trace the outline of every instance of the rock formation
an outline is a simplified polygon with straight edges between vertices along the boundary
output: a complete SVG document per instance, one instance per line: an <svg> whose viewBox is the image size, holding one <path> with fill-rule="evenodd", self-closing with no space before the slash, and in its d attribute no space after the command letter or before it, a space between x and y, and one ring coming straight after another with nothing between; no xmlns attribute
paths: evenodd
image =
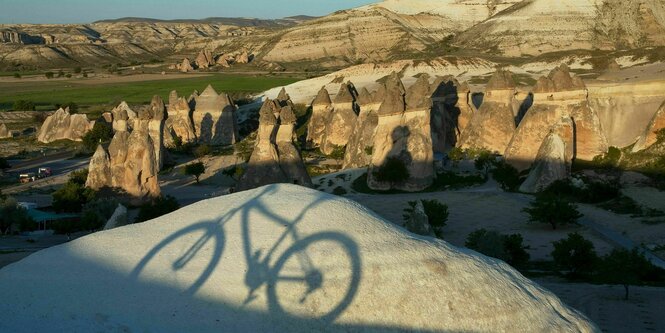
<svg viewBox="0 0 665 333"><path fill-rule="evenodd" d="M416 234L426 236L435 237L436 235L429 222L429 220L424 208L422 201L418 200L413 210L409 215L405 225L405 228L409 231Z"/></svg>
<svg viewBox="0 0 665 333"><path fill-rule="evenodd" d="M373 153L374 145L374 136L376 128L378 124L378 112L385 94L385 86L381 86L377 92L373 95L364 87L360 92L358 98L358 104L360 111L359 115L353 127L353 130L348 143L345 154L343 168L346 169L367 167L371 162L371 157Z"/></svg>
<svg viewBox="0 0 665 333"><path fill-rule="evenodd" d="M195 60L196 67L199 69L205 69L211 67L215 65L215 61L211 51L207 50L201 50Z"/></svg>
<svg viewBox="0 0 665 333"><path fill-rule="evenodd" d="M242 191L258 187L269 184L282 183L287 181L286 176L280 167L280 162L278 153L275 145L276 135L279 126L275 114L279 112L280 108L274 100L266 99L260 111L259 122L259 128L257 132L257 137L254 149L250 158L246 171L237 184L237 190Z"/></svg>
<svg viewBox="0 0 665 333"><path fill-rule="evenodd" d="M515 94L515 84L512 77L512 73L506 70L498 69L494 74L487 85L484 100L477 113L475 112L470 122L462 134L459 145L463 149L473 148L478 149L484 149L502 154L507 148L516 128L515 117L512 108L513 99Z"/></svg>
<svg viewBox="0 0 665 333"><path fill-rule="evenodd" d="M473 105L472 107L470 89L466 83L460 84L453 76L447 76L436 80L432 85L432 134L434 151L441 153L446 152L451 148L456 146L461 136L461 134L467 126L475 112Z"/></svg>
<svg viewBox="0 0 665 333"><path fill-rule="evenodd" d="M113 116L113 128L114 132L123 131L129 131L133 128L135 119L139 116L137 113L131 109L127 103L123 101L115 108L111 112Z"/></svg>
<svg viewBox="0 0 665 333"><path fill-rule="evenodd" d="M573 123L569 118L565 118L559 125L554 127L546 137L541 146L530 173L526 180L520 187L520 192L531 193L536 193L543 190L556 181L569 178L572 162L572 156L574 149L572 140L570 140L573 136Z"/></svg>
<svg viewBox="0 0 665 333"><path fill-rule="evenodd" d="M177 91L172 91L169 96L169 104L167 109L168 117L165 125L167 129L174 137L178 137L183 144L193 143L197 141L197 138L191 116L191 110L188 102L182 97L178 97Z"/></svg>
<svg viewBox="0 0 665 333"><path fill-rule="evenodd" d="M44 143L50 143L59 140L82 141L83 136L92 129L94 122L89 121L86 115L82 114L70 114L68 109L63 109L61 108L46 119L42 125L37 135L37 141Z"/></svg>
<svg viewBox="0 0 665 333"><path fill-rule="evenodd" d="M194 97L192 117L196 134L199 142L219 145L230 145L235 143L238 137L236 110L235 106L228 95L224 93L218 94L210 84L200 95Z"/></svg>
<svg viewBox="0 0 665 333"><path fill-rule="evenodd" d="M279 164L286 177L286 180L290 183L309 187L313 186L311 179L307 171L300 153L293 142L295 137L295 127L297 118L290 106L286 106L281 109L279 116L279 127L276 136L275 141L279 158Z"/></svg>
<svg viewBox="0 0 665 333"><path fill-rule="evenodd" d="M88 176L85 186L97 190L111 185L111 165L109 155L102 145L99 145L91 159L90 166L88 172Z"/></svg>
<svg viewBox="0 0 665 333"><path fill-rule="evenodd" d="M148 131L149 135L154 147L155 161L158 171L161 171L163 167L165 151L165 123L167 116L165 105L161 97L156 94L152 99L150 107L139 113L139 117L141 121L147 121Z"/></svg>
<svg viewBox="0 0 665 333"><path fill-rule="evenodd" d="M505 152L506 161L520 171L528 169L535 160L538 153L553 124L563 117L571 117L574 110L581 108L588 108L586 87L584 83L579 77L570 75L569 68L564 64L555 69L546 77L541 77L533 89L533 104L521 121Z"/></svg>
<svg viewBox="0 0 665 333"><path fill-rule="evenodd" d="M104 230L109 230L124 226L128 224L127 214L128 212L127 208L121 204L118 204L118 206L112 215L104 226Z"/></svg>
<svg viewBox="0 0 665 333"><path fill-rule="evenodd" d="M12 138L13 137L11 132L9 131L7 127L4 123L0 123L0 139Z"/></svg>
<svg viewBox="0 0 665 333"><path fill-rule="evenodd" d="M246 332L349 332L372 331L455 332L600 332L599 328L581 313L566 305L556 296L503 262L449 244L413 235L349 200L298 186L281 184L202 201L152 221L94 234L45 250L0 270L0 313L4 313L2 327L7 332L37 331L94 332L118 329L134 332L219 332L231 328ZM293 229L303 238L282 237ZM35 313L49 313L35 321Z"/></svg>
<svg viewBox="0 0 665 333"><path fill-rule="evenodd" d="M661 130L665 129L665 101L658 110L649 124L644 133L638 140L633 148L633 152L637 152L645 149L651 146L657 142L657 132Z"/></svg>
<svg viewBox="0 0 665 333"><path fill-rule="evenodd" d="M327 126L333 109L331 100L328 92L326 88L322 87L317 96L311 104L312 106L312 114L308 124L307 145L311 148L320 147L324 139Z"/></svg>
<svg viewBox="0 0 665 333"><path fill-rule="evenodd" d="M242 64L247 64L252 60L253 56L248 53L247 51L243 51L235 57L235 63Z"/></svg>
<svg viewBox="0 0 665 333"><path fill-rule="evenodd" d="M194 70L194 69L191 62L188 58L184 58L182 62L178 67L178 68L181 72L186 73Z"/></svg>
<svg viewBox="0 0 665 333"><path fill-rule="evenodd" d="M335 149L346 146L353 130L353 127L358 117L356 99L356 94L354 86L350 82L341 85L340 89L333 102L333 110L330 116L326 129L323 142L321 146L321 150L324 154L328 155L332 154Z"/></svg>
<svg viewBox="0 0 665 333"><path fill-rule="evenodd" d="M386 83L386 93L382 104L378 112L378 123L375 134L373 153L368 178L368 187L377 190L387 190L393 188L408 191L418 191L423 190L431 185L434 179L433 156L430 121L432 104L429 95L430 88L427 77L422 76L407 92L397 74L393 73ZM396 184L378 181L375 176L375 172L391 157L399 158L409 171L409 179L402 183Z"/></svg>
<svg viewBox="0 0 665 333"><path fill-rule="evenodd" d="M591 161L595 157L604 154L608 151L609 147L608 141L606 137L597 111L589 106L588 102L572 106L571 116L575 123L576 153L576 159Z"/></svg>

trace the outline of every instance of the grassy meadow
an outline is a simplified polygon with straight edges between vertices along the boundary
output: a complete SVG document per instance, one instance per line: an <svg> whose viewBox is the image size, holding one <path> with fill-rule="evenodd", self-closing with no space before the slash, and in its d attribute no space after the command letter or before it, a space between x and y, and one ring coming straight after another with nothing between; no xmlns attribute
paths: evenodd
<svg viewBox="0 0 665 333"><path fill-rule="evenodd" d="M207 76L190 78L114 83L89 84L84 82L85 79L50 80L36 82L32 81L13 83L0 83L0 110L10 110L15 101L20 100L32 101L36 105L38 110L52 110L55 104L62 104L73 102L84 108L99 105L111 105L126 101L131 104L149 103L153 95L160 95L166 100L171 90L177 90L180 96L189 96L194 90L203 91L210 83L218 92L235 93L250 93L261 92L276 87L290 84L299 80L298 78L287 77L222 74L214 74Z"/></svg>

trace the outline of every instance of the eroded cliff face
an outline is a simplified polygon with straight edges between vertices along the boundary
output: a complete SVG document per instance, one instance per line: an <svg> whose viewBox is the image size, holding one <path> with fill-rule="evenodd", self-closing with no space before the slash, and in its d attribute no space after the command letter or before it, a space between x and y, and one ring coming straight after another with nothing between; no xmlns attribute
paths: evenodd
<svg viewBox="0 0 665 333"><path fill-rule="evenodd" d="M433 147L435 152L442 153L446 152L457 145L461 137L462 132L466 129L473 115L476 111L470 100L471 99L470 90L466 83L461 83L452 76L446 76L437 80L431 85L432 91L432 100L433 104L431 122L432 129Z"/></svg>
<svg viewBox="0 0 665 333"><path fill-rule="evenodd" d="M83 114L70 114L69 109L63 109L61 108L46 119L42 125L37 135L37 141L44 143L49 143L60 140L82 141L83 136L91 130L94 124L94 122L88 120L87 116Z"/></svg>
<svg viewBox="0 0 665 333"><path fill-rule="evenodd" d="M462 134L459 145L462 149L484 149L501 154L503 154L508 146L516 128L515 117L512 106L515 94L515 85L511 72L500 69L496 71L487 85L484 100L480 108L474 114L470 122Z"/></svg>

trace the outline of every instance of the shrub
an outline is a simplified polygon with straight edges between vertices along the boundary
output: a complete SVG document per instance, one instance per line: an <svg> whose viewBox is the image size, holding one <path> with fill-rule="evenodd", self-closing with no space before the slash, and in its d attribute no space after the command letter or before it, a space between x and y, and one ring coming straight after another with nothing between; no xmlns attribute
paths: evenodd
<svg viewBox="0 0 665 333"><path fill-rule="evenodd" d="M65 73L61 70L59 70L57 76L59 78L64 77Z"/></svg>
<svg viewBox="0 0 665 333"><path fill-rule="evenodd" d="M93 129L84 135L82 139L83 144L86 151L90 152L94 152L99 144L108 143L112 139L113 135L112 128L108 124L101 122L95 122Z"/></svg>
<svg viewBox="0 0 665 333"><path fill-rule="evenodd" d="M34 111L35 109L35 105L33 102L25 100L19 100L14 102L13 106L13 110L16 111Z"/></svg>
<svg viewBox="0 0 665 333"><path fill-rule="evenodd" d="M203 162L198 162L190 164L189 164L185 166L185 174L192 176L194 176L197 184L198 184L200 180L200 176L204 173L205 173L205 166Z"/></svg>
<svg viewBox="0 0 665 333"><path fill-rule="evenodd" d="M236 181L237 181L244 175L245 171L246 170L242 167L237 165L224 170L222 173Z"/></svg>
<svg viewBox="0 0 665 333"><path fill-rule="evenodd" d="M554 182L543 191L543 194L548 195L561 197L571 201L593 204L615 199L621 196L620 185L615 182L611 182L584 180L584 186L577 186L567 179L565 180L559 180Z"/></svg>
<svg viewBox="0 0 665 333"><path fill-rule="evenodd" d="M578 211L576 206L570 203L566 200L558 196L544 195L539 195L534 202L532 202L530 207L524 208L522 211L528 213L530 217L529 222L535 222L546 223L551 225L554 230L559 226L571 223L576 223L579 218L583 216Z"/></svg>
<svg viewBox="0 0 665 333"><path fill-rule="evenodd" d="M201 144L203 145L199 145L194 151L194 156L198 158L201 158L206 156L210 154L211 152L211 150L209 146L205 144Z"/></svg>
<svg viewBox="0 0 665 333"><path fill-rule="evenodd" d="M54 78L54 73L49 71L50 72L47 72L44 74L47 79L51 79Z"/></svg>
<svg viewBox="0 0 665 333"><path fill-rule="evenodd" d="M346 148L345 146L335 146L333 150L329 156L330 158L334 159L339 163L337 164L341 164L341 161L344 159Z"/></svg>
<svg viewBox="0 0 665 333"><path fill-rule="evenodd" d="M365 154L369 156L373 155L373 153L374 147L372 146L366 146L364 149Z"/></svg>
<svg viewBox="0 0 665 333"><path fill-rule="evenodd" d="M554 242L554 249L551 254L555 263L560 269L568 271L572 277L584 276L593 272L598 259L593 243L577 233L570 233L566 239Z"/></svg>
<svg viewBox="0 0 665 333"><path fill-rule="evenodd" d="M82 72L82 68L79 66L78 66L74 68L74 73L79 74Z"/></svg>
<svg viewBox="0 0 665 333"><path fill-rule="evenodd" d="M456 166L460 163L459 162L463 160L465 156L464 152L461 148L457 147L455 147L448 152L448 155L449 159L454 163L452 164Z"/></svg>
<svg viewBox="0 0 665 333"><path fill-rule="evenodd" d="M141 206L136 221L137 223L146 221L151 220L170 213L180 208L179 204L175 198L171 196L160 196Z"/></svg>
<svg viewBox="0 0 665 333"><path fill-rule="evenodd" d="M479 229L468 235L465 244L466 247L488 256L502 260L514 267L523 267L528 263L530 256L527 251L528 247L523 244L523 237L519 234L503 235L495 231L489 231L485 229Z"/></svg>
<svg viewBox="0 0 665 333"><path fill-rule="evenodd" d="M601 282L606 283L623 285L625 289L625 299L629 299L629 286L634 285L643 285L646 280L662 278L663 274L663 270L656 267L636 248L632 250L620 249L615 249L609 254L602 259L598 275Z"/></svg>
<svg viewBox="0 0 665 333"><path fill-rule="evenodd" d="M519 171L511 165L506 163L505 161L494 162L494 168L491 173L494 179L500 184L501 188L505 191L513 192L517 191L521 183Z"/></svg>
<svg viewBox="0 0 665 333"><path fill-rule="evenodd" d="M87 170L79 170L71 173L68 182L64 184L64 186L56 191L52 194L53 200L52 207L58 212L68 212L72 213L81 212L84 205L95 198L95 193L92 189L85 188L85 184L88 172Z"/></svg>
<svg viewBox="0 0 665 333"><path fill-rule="evenodd" d="M422 200L423 206L428 217L428 221L431 226L440 228L445 226L449 216L448 206L436 200Z"/></svg>
<svg viewBox="0 0 665 333"><path fill-rule="evenodd" d="M495 161L495 156L488 151L484 150L478 154L478 156L475 160L474 165L477 170L483 172L486 178L488 176L489 172L493 165Z"/></svg>
<svg viewBox="0 0 665 333"><path fill-rule="evenodd" d="M333 194L336 195L341 196L347 194L347 190L344 188L340 186L338 186L333 190Z"/></svg>
<svg viewBox="0 0 665 333"><path fill-rule="evenodd" d="M389 157L383 165L379 167L377 171L374 172L374 176L377 181L384 182L388 182L392 184L399 183L403 182L409 179L410 175L409 171L402 160L396 157Z"/></svg>
<svg viewBox="0 0 665 333"><path fill-rule="evenodd" d="M592 161L595 167L602 168L614 168L619 166L619 163L622 157L622 153L620 149L616 147L610 147L607 153L594 157Z"/></svg>
<svg viewBox="0 0 665 333"><path fill-rule="evenodd" d="M14 73L13 77L19 79L22 77L20 73Z"/></svg>
<svg viewBox="0 0 665 333"><path fill-rule="evenodd" d="M487 181L480 175L459 175L454 172L450 171L446 171L438 174L432 186L432 190L443 190L451 188L452 189L456 189L468 187L485 183Z"/></svg>

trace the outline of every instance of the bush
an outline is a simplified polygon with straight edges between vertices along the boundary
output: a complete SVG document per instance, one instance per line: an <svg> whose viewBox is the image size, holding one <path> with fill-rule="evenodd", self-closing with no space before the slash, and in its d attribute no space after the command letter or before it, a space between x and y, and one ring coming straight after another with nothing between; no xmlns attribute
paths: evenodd
<svg viewBox="0 0 665 333"><path fill-rule="evenodd" d="M489 172L493 165L496 159L494 155L488 151L484 150L478 153L478 157L475 160L474 165L477 170L483 172L486 178L488 176Z"/></svg>
<svg viewBox="0 0 665 333"><path fill-rule="evenodd" d="M622 157L622 153L620 149L616 147L610 147L607 153L594 157L592 161L595 167L602 168L615 168L619 166L620 161Z"/></svg>
<svg viewBox="0 0 665 333"><path fill-rule="evenodd" d="M456 147L447 153L449 158L453 163L453 165L457 166L465 157L464 151L460 148Z"/></svg>
<svg viewBox="0 0 665 333"><path fill-rule="evenodd" d="M494 168L491 173L494 179L499 183L501 187L504 191L515 192L517 191L521 183L519 171L511 165L506 163L505 161L494 162Z"/></svg>
<svg viewBox="0 0 665 333"><path fill-rule="evenodd" d="M402 160L396 157L389 157L383 165L379 167L377 171L374 172L374 176L377 181L382 182L388 182L392 184L400 183L405 181L409 179L410 175L409 171Z"/></svg>
<svg viewBox="0 0 665 333"><path fill-rule="evenodd" d="M365 154L369 156L373 155L373 153L374 147L372 146L366 146L364 149Z"/></svg>
<svg viewBox="0 0 665 333"><path fill-rule="evenodd" d="M35 109L35 105L33 102L25 100L19 100L14 102L12 109L15 111L34 111Z"/></svg>
<svg viewBox="0 0 665 333"><path fill-rule="evenodd" d="M423 206L428 217L429 224L436 228L440 228L445 226L447 221L449 217L449 213L448 206L436 200L422 200Z"/></svg>
<svg viewBox="0 0 665 333"><path fill-rule="evenodd" d="M330 158L335 159L340 165L340 162L344 159L346 148L345 146L335 146L332 152L329 156Z"/></svg>
<svg viewBox="0 0 665 333"><path fill-rule="evenodd" d="M88 171L86 170L71 172L69 181L61 188L56 191L52 194L53 200L52 207L58 212L78 213L82 211L84 205L95 198L95 192L85 187Z"/></svg>
<svg viewBox="0 0 665 333"><path fill-rule="evenodd" d="M110 142L113 136L112 128L108 124L101 122L95 122L93 129L84 135L82 139L83 144L86 151L90 152L94 152L99 144L102 144Z"/></svg>
<svg viewBox="0 0 665 333"><path fill-rule="evenodd" d="M554 249L551 254L556 265L562 270L568 271L571 277L579 277L586 276L593 272L598 259L593 243L577 233L570 233L566 239L554 242Z"/></svg>
<svg viewBox="0 0 665 333"><path fill-rule="evenodd" d="M539 195L534 202L532 202L530 207L524 208L523 211L529 214L530 217L529 222L537 222L550 224L555 231L559 226L571 223L576 223L579 218L583 216L577 209L577 207L566 200L558 196L544 195Z"/></svg>
<svg viewBox="0 0 665 333"><path fill-rule="evenodd" d="M237 165L224 170L222 173L236 181L237 181L244 175L245 171L246 170L242 167Z"/></svg>
<svg viewBox="0 0 665 333"><path fill-rule="evenodd" d="M523 267L528 263L530 256L527 251L528 247L523 244L523 237L519 234L503 235L495 231L489 231L485 229L479 229L468 235L465 244L466 247L488 256L502 260L514 267Z"/></svg>
<svg viewBox="0 0 665 333"><path fill-rule="evenodd" d="M186 165L184 170L186 175L194 176L197 184L199 183L200 177L204 172L205 174L205 167L203 162L198 162Z"/></svg>
<svg viewBox="0 0 665 333"><path fill-rule="evenodd" d="M65 73L61 70L59 70L57 76L59 78L64 77Z"/></svg>
<svg viewBox="0 0 665 333"><path fill-rule="evenodd" d="M546 195L556 196L564 198L570 201L594 204L615 199L621 196L620 185L615 182L609 182L584 180L584 186L576 186L570 179L556 181L546 188L542 193Z"/></svg>
<svg viewBox="0 0 665 333"><path fill-rule="evenodd" d="M654 266L638 249L629 250L623 249L614 249L611 253L604 257L601 262L598 276L601 282L606 283L623 285L625 289L625 299L629 299L629 286L634 285L643 285L645 281L662 279L663 275L663 270Z"/></svg>
<svg viewBox="0 0 665 333"><path fill-rule="evenodd" d="M140 207L139 213L136 219L137 223L148 221L170 213L179 209L180 207L177 201L174 197L170 196L160 196L145 204Z"/></svg>
<svg viewBox="0 0 665 333"><path fill-rule="evenodd" d="M340 186L338 186L333 190L333 194L336 195L341 196L347 194L347 190L344 188Z"/></svg>
<svg viewBox="0 0 665 333"><path fill-rule="evenodd" d="M16 201L12 198L3 198L0 204L0 235L8 233L12 228L12 226L22 232L31 231L36 230L36 223L28 214L27 210L18 206Z"/></svg>
<svg viewBox="0 0 665 333"><path fill-rule="evenodd" d="M74 73L79 74L82 72L82 68L79 66L78 66L74 68Z"/></svg>
<svg viewBox="0 0 665 333"><path fill-rule="evenodd" d="M193 152L195 157L200 158L202 158L210 154L211 152L211 150L209 146L205 144L203 144L195 148L194 152Z"/></svg>
<svg viewBox="0 0 665 333"><path fill-rule="evenodd" d="M54 78L54 73L49 71L50 72L47 72L44 74L47 79L51 79Z"/></svg>
<svg viewBox="0 0 665 333"><path fill-rule="evenodd" d="M441 190L452 189L458 189L482 184L487 181L480 175L459 175L454 172L450 171L446 171L438 174L432 186L432 189L437 191Z"/></svg>
<svg viewBox="0 0 665 333"><path fill-rule="evenodd" d="M13 77L19 79L22 77L20 73L14 73Z"/></svg>

